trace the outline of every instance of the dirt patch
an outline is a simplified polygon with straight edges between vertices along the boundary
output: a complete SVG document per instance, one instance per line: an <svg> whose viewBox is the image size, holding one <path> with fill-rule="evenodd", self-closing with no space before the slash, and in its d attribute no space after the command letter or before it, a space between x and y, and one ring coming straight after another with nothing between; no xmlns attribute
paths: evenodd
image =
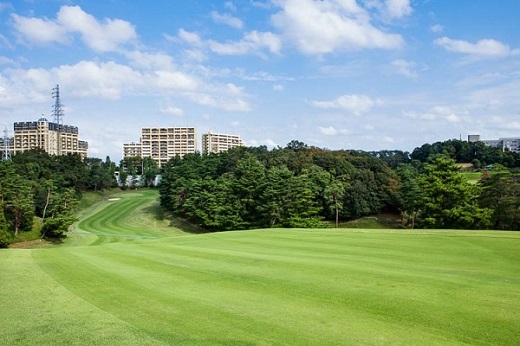
<svg viewBox="0 0 520 346"><path fill-rule="evenodd" d="M61 243L61 240L51 240L51 241L44 239L36 239L36 240L17 242L9 245L9 248L16 249L33 249L38 248L51 247L54 245Z"/></svg>

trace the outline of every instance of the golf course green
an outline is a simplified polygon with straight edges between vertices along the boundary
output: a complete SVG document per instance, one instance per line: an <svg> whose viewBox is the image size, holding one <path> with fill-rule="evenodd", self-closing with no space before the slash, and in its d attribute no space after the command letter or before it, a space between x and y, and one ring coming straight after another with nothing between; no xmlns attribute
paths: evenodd
<svg viewBox="0 0 520 346"><path fill-rule="evenodd" d="M198 234L185 233L160 216L157 191L144 190L116 195L84 211L64 244L46 248L0 250L0 345L520 345L520 232L491 231L324 229L319 230L271 229Z"/></svg>

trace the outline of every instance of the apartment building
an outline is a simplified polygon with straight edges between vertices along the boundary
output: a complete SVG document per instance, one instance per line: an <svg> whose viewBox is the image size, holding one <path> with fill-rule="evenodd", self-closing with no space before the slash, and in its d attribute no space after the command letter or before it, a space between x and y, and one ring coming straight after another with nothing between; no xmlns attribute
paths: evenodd
<svg viewBox="0 0 520 346"><path fill-rule="evenodd" d="M123 144L123 157L141 157L142 155L142 147L140 142L136 143L132 142L133 143Z"/></svg>
<svg viewBox="0 0 520 346"><path fill-rule="evenodd" d="M520 137L514 137L502 138L491 140L481 140L479 135L468 135L468 142L474 142L479 141L483 142L487 146L499 148L503 150L508 150L512 152L516 152L520 153Z"/></svg>
<svg viewBox="0 0 520 346"><path fill-rule="evenodd" d="M78 127L49 122L46 118L42 117L38 121L24 122L18 122L14 123L14 137L11 150L14 152L22 152L33 149L39 148L51 155L63 155L77 153L86 159L88 152L88 142L79 140L79 131Z"/></svg>
<svg viewBox="0 0 520 346"><path fill-rule="evenodd" d="M205 154L214 153L218 153L226 151L232 148L240 146L244 146L244 142L238 135L222 134L218 134L210 132L202 135L202 153Z"/></svg>
<svg viewBox="0 0 520 346"><path fill-rule="evenodd" d="M182 157L187 154L196 152L197 148L196 135L195 127L150 127L141 129L141 137L139 143L134 143L124 144L123 149L123 157L150 157L156 161L159 167L163 166L172 158L178 155Z"/></svg>

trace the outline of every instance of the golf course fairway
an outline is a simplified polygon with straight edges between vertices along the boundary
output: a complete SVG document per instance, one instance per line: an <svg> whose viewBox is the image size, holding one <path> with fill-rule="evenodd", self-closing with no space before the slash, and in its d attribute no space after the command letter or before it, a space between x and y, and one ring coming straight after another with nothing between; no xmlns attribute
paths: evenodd
<svg viewBox="0 0 520 346"><path fill-rule="evenodd" d="M326 229L317 230L271 229L199 234L185 233L158 217L158 192L144 189L115 196L82 212L73 232L62 245L35 249L9 249L0 251L0 345L520 345L520 232L479 231Z"/></svg>

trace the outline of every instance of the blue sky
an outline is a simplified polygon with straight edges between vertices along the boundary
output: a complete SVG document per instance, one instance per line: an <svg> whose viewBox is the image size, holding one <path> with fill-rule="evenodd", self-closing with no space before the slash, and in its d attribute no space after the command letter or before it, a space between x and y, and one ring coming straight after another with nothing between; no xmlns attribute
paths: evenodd
<svg viewBox="0 0 520 346"><path fill-rule="evenodd" d="M60 83L62 101L65 106L65 124L79 126L80 138L89 142L89 156L121 160L122 143L138 142L141 127L162 126L195 126L199 135L208 131L241 135L247 145L284 146L294 139L322 148L371 150L396 149L411 151L422 144L479 134L485 139L520 136L520 0L327 0L143 1L104 0L100 1L20 0L0 3L0 125L12 131L12 122L37 120L43 114L51 120L51 88Z"/></svg>

